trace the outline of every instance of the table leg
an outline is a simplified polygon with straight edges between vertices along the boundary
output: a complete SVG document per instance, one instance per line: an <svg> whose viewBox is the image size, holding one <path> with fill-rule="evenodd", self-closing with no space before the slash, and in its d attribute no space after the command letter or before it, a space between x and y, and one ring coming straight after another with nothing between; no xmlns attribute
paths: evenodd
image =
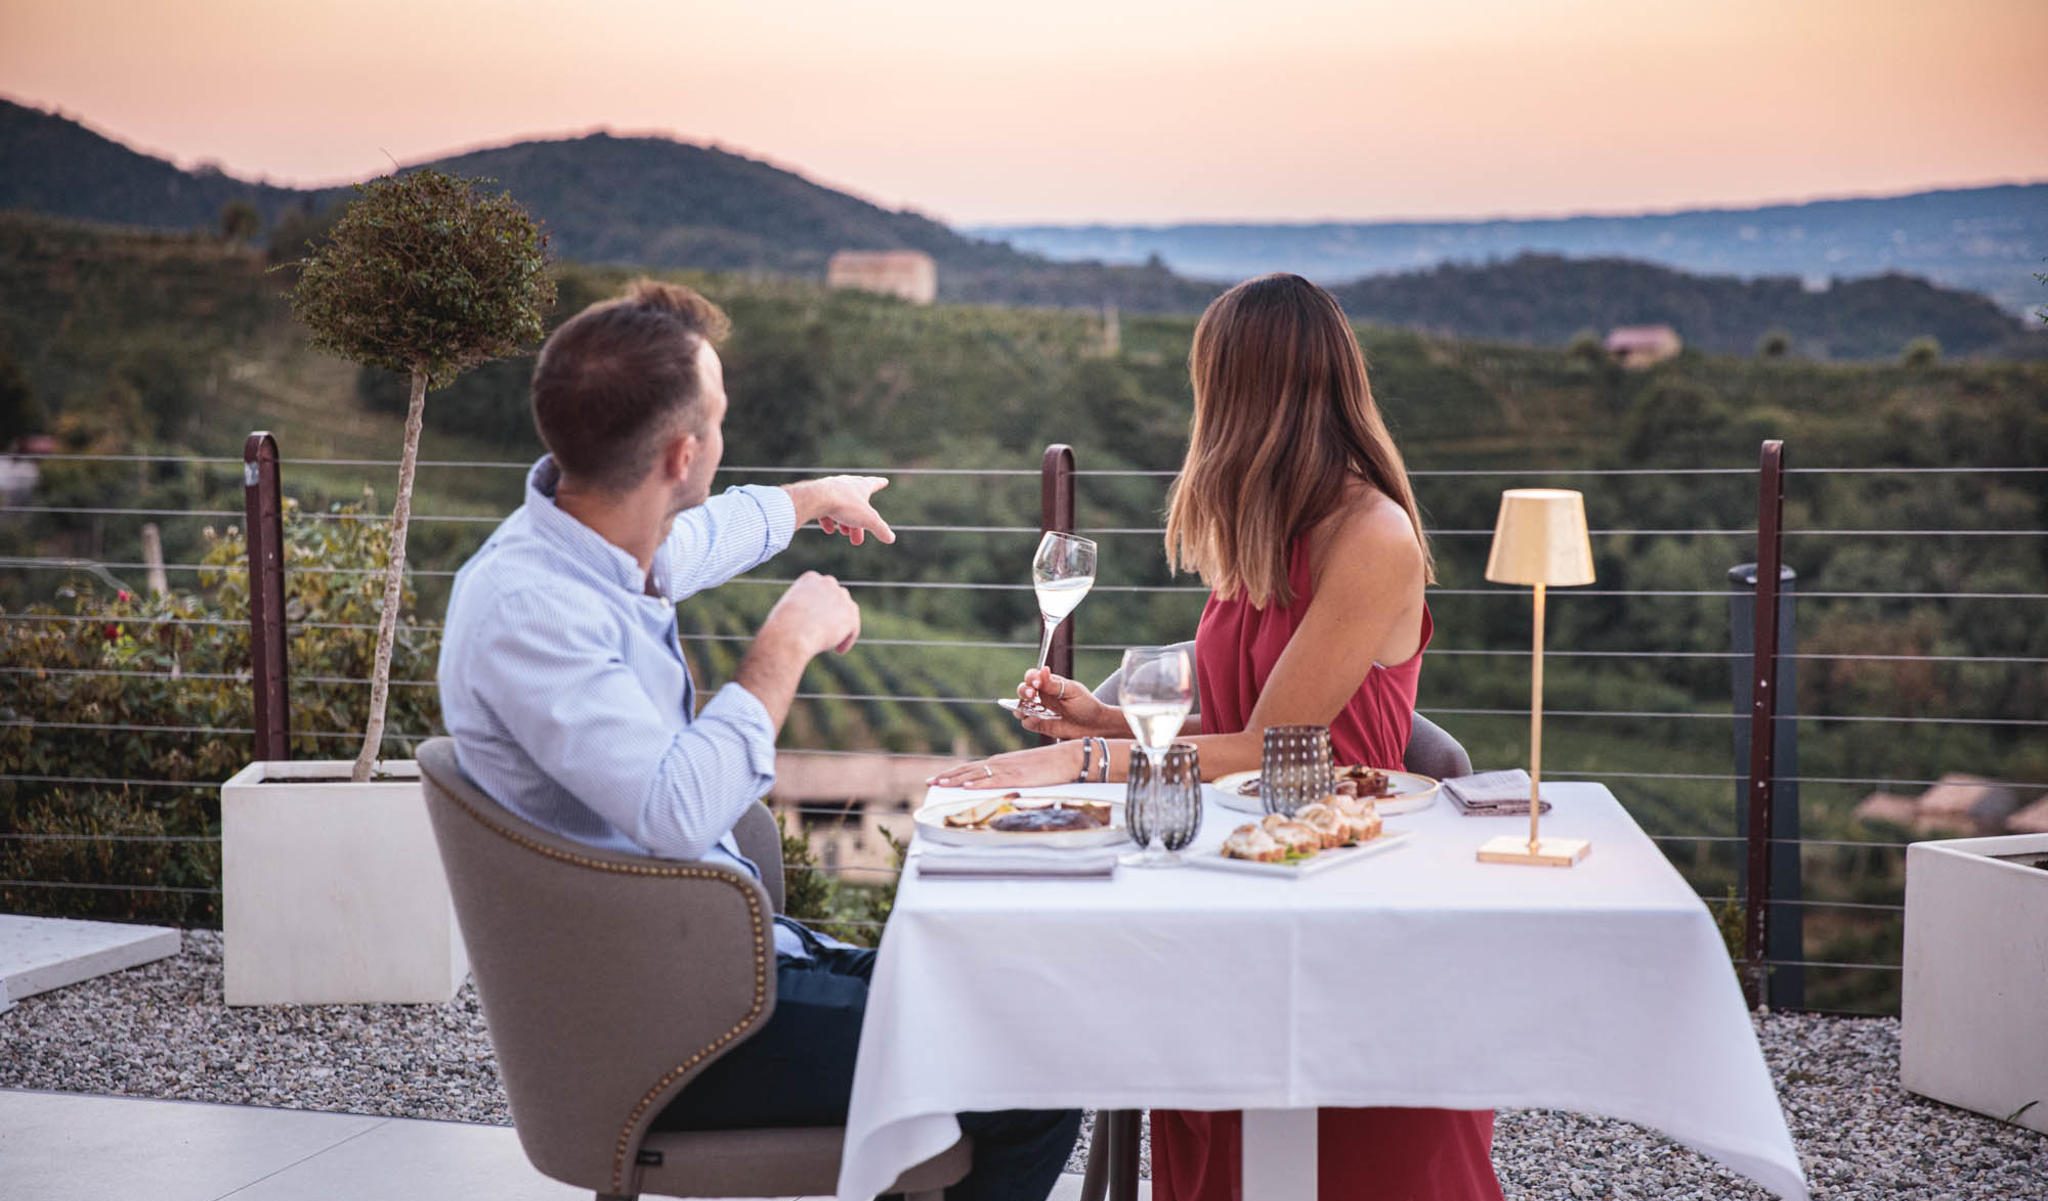
<svg viewBox="0 0 2048 1201"><path fill-rule="evenodd" d="M1089 1147L1079 1201L1105 1201L1109 1172L1109 1160L1112 1122L1110 1111L1097 1110L1093 1116Z"/></svg>
<svg viewBox="0 0 2048 1201"><path fill-rule="evenodd" d="M1139 1110L1113 1111L1109 1116L1111 1134L1109 1172L1109 1201L1137 1201L1138 1195L1142 1114Z"/></svg>
<svg viewBox="0 0 2048 1201"><path fill-rule="evenodd" d="M1242 1197L1268 1201L1315 1201L1318 1185L1317 1111L1313 1109L1246 1110L1242 1120Z"/></svg>

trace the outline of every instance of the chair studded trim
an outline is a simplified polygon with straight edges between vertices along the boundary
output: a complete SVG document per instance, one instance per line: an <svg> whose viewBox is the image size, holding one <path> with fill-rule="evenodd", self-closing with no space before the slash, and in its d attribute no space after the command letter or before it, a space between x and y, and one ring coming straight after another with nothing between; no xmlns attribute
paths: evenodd
<svg viewBox="0 0 2048 1201"><path fill-rule="evenodd" d="M708 879L726 883L742 896L747 905L751 922L756 966L752 1004L747 1014L719 1037L664 1074L637 1102L621 1127L615 1148L611 1182L614 1193L625 1194L628 1168L637 1168L631 1149L633 1132L654 1102L672 1083L746 1032L761 1018L767 1006L768 990L764 935L765 927L759 892L727 872L683 865L659 866L610 862L551 847L491 819L452 790L441 789L464 813L493 833L542 856L579 867L614 874L669 878Z"/></svg>

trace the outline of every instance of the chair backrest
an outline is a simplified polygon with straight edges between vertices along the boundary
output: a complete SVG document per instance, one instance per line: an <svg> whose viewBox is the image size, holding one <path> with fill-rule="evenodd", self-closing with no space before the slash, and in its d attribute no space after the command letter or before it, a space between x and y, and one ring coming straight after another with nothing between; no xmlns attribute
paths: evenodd
<svg viewBox="0 0 2048 1201"><path fill-rule="evenodd" d="M1403 766L1405 770L1440 780L1469 776L1473 770L1469 755L1457 738L1418 712L1413 715L1410 739L1405 749Z"/></svg>
<svg viewBox="0 0 2048 1201"><path fill-rule="evenodd" d="M1404 752L1404 770L1440 779L1454 778L1472 774L1471 760L1462 745L1445 730L1420 714L1415 713L1409 742ZM1108 704L1119 704L1121 685L1121 667L1093 690L1094 696ZM1190 641L1173 645L1193 655L1195 644Z"/></svg>
<svg viewBox="0 0 2048 1201"><path fill-rule="evenodd" d="M760 881L776 914L784 913L786 894L781 824L765 804L757 802L746 811L734 828L733 836L743 855L756 866L760 873Z"/></svg>
<svg viewBox="0 0 2048 1201"><path fill-rule="evenodd" d="M654 1117L692 1077L766 1021L774 1004L771 902L763 887L743 871L713 863L668 861L594 850L542 830L495 803L464 777L449 738L425 742L418 755L427 805L518 1134L530 1161L549 1176L599 1193L631 1192L635 1156Z"/></svg>

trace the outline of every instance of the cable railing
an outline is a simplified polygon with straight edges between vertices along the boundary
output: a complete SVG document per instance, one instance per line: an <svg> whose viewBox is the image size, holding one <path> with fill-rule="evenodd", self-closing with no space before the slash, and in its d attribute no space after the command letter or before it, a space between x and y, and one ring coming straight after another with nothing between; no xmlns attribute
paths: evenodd
<svg viewBox="0 0 2048 1201"><path fill-rule="evenodd" d="M1682 813L1713 791L1740 798L1758 777L1742 770L1698 770L1702 735L1719 748L1710 757L1729 763L1729 732L1755 728L1757 716L1738 703L1704 710L1675 703L1546 706L1546 716L1571 728L1630 727L1673 732L1644 735L1649 745L1687 748L1677 762L1611 761L1551 767L1549 777L1610 782L1633 797L1652 840L1675 856L1689 846L1705 857L1709 879L1748 879L1736 852L1790 846L1805 856L1868 855L1901 860L1904 840L1839 836L1861 833L1833 803L1819 811L1826 823L1812 834L1778 837L1774 823L1756 832L1744 829L1739 805L1733 832L1650 818L1675 804ZM917 519L893 525L901 533L950 538L1032 536L1053 527L1109 538L1162 538L1162 526L1075 521L1075 481L1162 483L1175 471L1059 466L1051 455L1040 470L996 467L726 467L729 475L767 480L842 473L1040 483L1044 521L1024 525L1003 512L948 514L946 520ZM247 739L253 748L274 735L329 749L359 742L361 731L322 726L275 731L210 709L159 721L115 711L70 721L14 710L0 720L0 748L11 738L137 739L168 748L192 739ZM51 629L98 625L134 634L159 626L238 645L237 661L247 663L251 639L319 632L371 635L374 622L285 616L269 636L239 618L209 614L0 612L0 628ZM1969 645L1781 647L1778 664L1872 670L2032 671L2048 664L2035 645ZM1824 739L1838 730L1949 730L2002 741L2048 726L2022 709L1932 710L1901 705L1895 710L1773 711L1767 724ZM1919 605L2025 604L2048 599L2025 575L2002 575L1987 589L1951 573L1925 580L1900 578L1884 587L1799 588L1782 593L1784 600L1827 622L1831 603ZM1816 509L1803 524L1778 527L1776 538L1850 542L1897 539L1916 554L1933 553L1935 539L1990 548L1996 540L2048 537L2048 530L1948 521L1931 522L1926 528L1889 523L1830 522ZM203 504L122 503L111 493L102 501L0 507L0 518L104 527L148 521L232 523L256 534L245 510ZM849 675L797 693L799 709L845 713L913 707L973 716L990 705L975 689L865 686ZM30 682L155 681L237 692L256 685L253 670L165 670L136 665L0 663L0 693ZM141 790L166 795L210 792L218 782L150 772L94 772L88 759L67 767L31 769L0 760L0 797L21 791ZM1756 467L1675 468L1443 468L1412 471L1426 500L1432 479L1452 484L1493 479L1582 480L1592 487L1636 487L1646 477L1746 480L1758 477ZM1879 896L1829 894L1823 890L1789 895L1778 887L1740 888L1732 897L1754 931L1771 915L1795 912L1895 923L1903 905ZM1836 790L1934 788L1945 783L1939 759L1908 746L1893 763L1901 772L1841 773L1841 763L1826 762L1822 771L1773 771L1765 778L1774 788ZM1600 678L1647 661L1761 667L1747 648L1694 646L1557 648L1545 655ZM777 809L813 838L832 839L835 831L879 828L907 836L909 812L856 797L843 804L782 803ZM0 829L0 856L10 846L217 849L218 832L163 834ZM244 563L105 561L30 555L0 561L0 570L50 578L66 572L216 574L238 581L248 577ZM1552 603L1655 605L1677 602L1735 603L1746 595L1741 588L1657 587L1625 578L1615 585L1555 590ZM1024 637L954 636L934 630L862 640L862 653L877 660L914 652L1028 655L1037 642ZM1691 540L1738 549L1771 522L1712 519L1704 521L1611 523L1592 529L1594 538ZM1033 591L1022 581L944 578L881 579L870 571L841 582L886 607L891 596L1019 595ZM1789 968L1835 974L1896 973L1897 965L1827 954L1823 943L1790 953L1775 944L1762 954L1751 944L1744 968L1757 976L1772 968L1772 989ZM0 858L0 888L97 893L129 891L218 899L219 890L135 879L53 879L7 871ZM1425 690L1421 713L1478 735L1528 720L1527 708L1460 702ZM1797 481L1842 476L2040 476L2048 466L1890 468L1850 465L1781 469ZM909 750L859 746L864 726L856 719L840 745L791 749L789 753L888 762L952 759L950 749ZM1098 582L1095 593L1142 604L1147 598L1205 595L1200 585L1141 578ZM230 468L243 460L202 456L57 454L31 457L65 463L147 463ZM1526 645L1430 647L1431 657L1480 665L1528 658ZM1125 648L1122 642L1076 640L1070 623L1054 653L1054 668L1071 675L1076 655L1109 656ZM897 868L878 862L834 862L796 868L851 882L892 879ZM1511 588L1444 586L1430 589L1432 602L1519 602L1527 595ZM373 577L377 568L283 562L282 580ZM413 523L488 531L503 515L486 511L418 513ZM526 471L526 460L423 459L422 471ZM308 667L290 681L298 688L362 689L366 677ZM1451 524L1429 531L1454 557L1494 531L1471 524ZM736 648L751 640L745 632L686 629L679 635L685 648ZM375 524L390 521L385 514L321 511L310 505L293 510L296 521ZM361 458L291 459L290 468L389 470L396 461ZM731 581L749 590L786 587L791 574L763 572ZM430 728L389 732L385 749L407 750L436 731ZM411 573L422 582L453 579L455 564L424 562ZM400 623L406 636L432 640L441 629L438 621L413 619ZM396 678L393 690L429 697L431 678ZM2041 782L1999 780L2005 789L2048 791ZM1185 636L1189 630L1141 631L1162 642ZM1710 906L1732 902L1714 887L1701 887ZM1700 736L1680 731L1705 723Z"/></svg>
<svg viewBox="0 0 2048 1201"><path fill-rule="evenodd" d="M1803 662L1974 664L2029 666L2048 665L2048 656L1817 652L1799 652L1782 655L1780 659ZM50 622L76 624L163 625L246 630L247 622L217 618L172 618L143 615L124 615L112 618L86 615L0 612L0 624ZM1750 657L1733 651L1663 650L1573 650L1545 648L1546 659L1605 659L1638 660L1651 655L1661 659L1732 661ZM1035 650L1035 641L937 638L863 638L858 646L901 648ZM1431 646L1427 654L1434 657L1528 658L1527 648L1460 648ZM371 623L289 621L288 629L375 632L378 627ZM753 636L736 634L682 633L678 638L685 643L750 643ZM1119 655L1127 646L1121 643L1076 643L1075 651ZM405 622L398 627L401 633L435 632L441 628L438 622ZM325 678L328 683L368 683L367 678ZM0 673L28 674L45 669L0 668ZM92 670L80 674L116 674Z"/></svg>

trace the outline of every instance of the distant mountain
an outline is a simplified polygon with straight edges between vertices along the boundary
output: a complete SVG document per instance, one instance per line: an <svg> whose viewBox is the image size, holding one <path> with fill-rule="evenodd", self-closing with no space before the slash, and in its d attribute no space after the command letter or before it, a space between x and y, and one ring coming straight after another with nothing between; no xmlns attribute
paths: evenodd
<svg viewBox="0 0 2048 1201"><path fill-rule="evenodd" d="M1028 226L985 226L965 231L1050 257L1136 264L1156 255L1172 270L1200 278L1234 280L1269 271L1294 271L1325 283L1431 268L1441 263L1478 263L1533 252L1579 257L1631 258L1709 275L1792 276L1811 282L1896 273L1919 275L1944 285L1987 294L2015 313L2039 307L2044 294L2034 277L2048 257L2048 182L1741 209L1707 209L1638 216L1441 222Z"/></svg>
<svg viewBox="0 0 2048 1201"><path fill-rule="evenodd" d="M1809 358L1862 359L1896 357L1910 339L1930 334L1951 354L2036 354L2048 352L2048 337L2034 332L1987 297L1940 288L1914 276L1890 275L1840 282L1817 292L1795 278L1740 279L1728 276L1698 276L1638 261L1530 254L1485 265L1446 264L1424 272L1369 277L1331 288L1354 320L1490 339L1556 345L1587 329L1602 333L1619 324L1665 323L1677 328L1691 348L1726 354L1751 354L1766 331L1788 334L1791 352Z"/></svg>
<svg viewBox="0 0 2048 1201"><path fill-rule="evenodd" d="M190 171L122 145L65 116L0 99L0 207L109 223L174 229L216 228L223 205L238 199L252 202L268 223L304 196L297 191L237 179L215 170Z"/></svg>
<svg viewBox="0 0 2048 1201"><path fill-rule="evenodd" d="M969 238L915 212L888 210L769 164L719 149L655 137L618 137L600 133L575 138L528 141L441 158L425 165L496 180L543 219L558 256L593 263L771 272L822 277L828 257L839 249L918 249L938 261L941 295L953 300L1089 306L1110 302L1143 311L1200 309L1219 289L1158 268L1055 262L996 243ZM156 228L213 228L229 200L248 199L270 223L295 204L322 208L347 198L350 189L298 190L242 181L215 171L193 172L123 146L68 118L0 100L0 208Z"/></svg>
<svg viewBox="0 0 2048 1201"><path fill-rule="evenodd" d="M831 253L842 248L924 250L938 262L941 298L967 302L1090 307L1106 303L1142 313L1200 311L1220 284L1187 277L1156 258L1129 265L1058 261L996 242L968 237L915 212L888 210L767 163L711 147L652 137L598 135L529 141L442 158L430 165L496 180L543 219L559 257L592 263L770 273L819 278ZM2040 352L2042 338L2024 339L2022 323L1981 297L1894 276L1809 291L1794 279L1705 278L1646 263L1536 255L1482 265L1445 266L1342 283L1325 273L1355 318L1470 337L1558 344L1580 329L1664 320L1700 349L1747 354L1767 330L1788 331L1799 351L1818 357L1889 357L1914 336L1933 333L1950 353ZM100 222L179 230L214 229L227 202L246 199L273 225L293 210L329 208L348 197L349 189L299 190L240 180L214 170L189 171L121 145L67 118L0 100L0 207Z"/></svg>

